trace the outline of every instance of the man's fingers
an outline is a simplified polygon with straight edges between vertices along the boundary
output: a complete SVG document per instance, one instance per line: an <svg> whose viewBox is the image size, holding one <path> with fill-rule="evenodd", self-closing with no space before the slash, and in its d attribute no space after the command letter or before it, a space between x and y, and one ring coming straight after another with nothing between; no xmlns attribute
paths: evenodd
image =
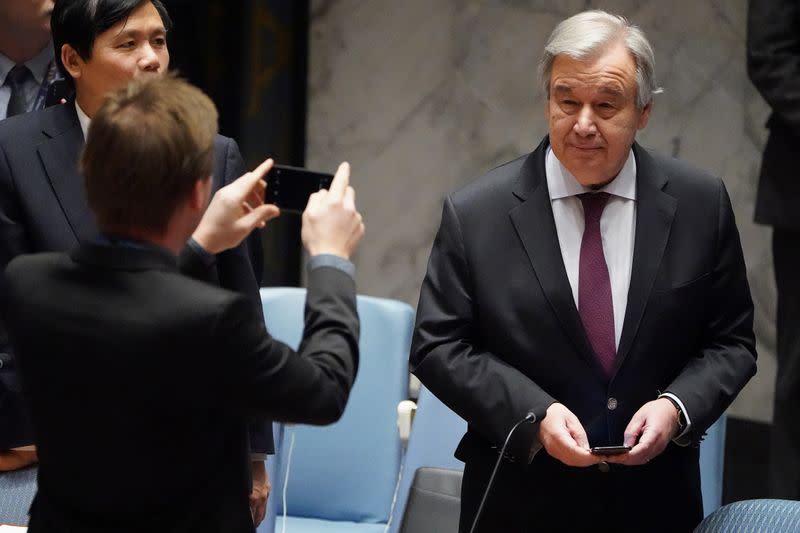
<svg viewBox="0 0 800 533"><path fill-rule="evenodd" d="M243 175L228 186L234 190L237 197L244 198L259 191L265 190L266 184L262 182L265 175L273 165L273 160L270 158L261 163L256 169Z"/></svg>
<svg viewBox="0 0 800 533"><path fill-rule="evenodd" d="M346 190L344 195L343 202L344 207L350 209L355 210L355 192L352 187L348 186Z"/></svg>
<svg viewBox="0 0 800 533"><path fill-rule="evenodd" d="M264 203L266 186L265 182L262 180L260 180L255 187L249 194L245 200L251 207L256 207Z"/></svg>
<svg viewBox="0 0 800 533"><path fill-rule="evenodd" d="M579 424L576 426L572 424L570 426L570 431L573 438L578 446L587 450L589 449L588 437L583 427Z"/></svg>
<svg viewBox="0 0 800 533"><path fill-rule="evenodd" d="M623 444L626 446L634 447L636 444L643 430L645 419L641 417L637 413L629 423L624 432L624 439Z"/></svg>
<svg viewBox="0 0 800 533"><path fill-rule="evenodd" d="M350 165L346 162L342 162L339 166L329 189L329 192L335 200L342 199L349 185L350 171Z"/></svg>
<svg viewBox="0 0 800 533"><path fill-rule="evenodd" d="M254 515L253 520L255 526L258 527L263 520L265 515L265 507L260 501L254 511Z"/></svg>
<svg viewBox="0 0 800 533"><path fill-rule="evenodd" d="M274 162L272 158L268 158L263 162L255 169L250 173L255 177L254 181L257 181L263 179L268 171L272 168Z"/></svg>
<svg viewBox="0 0 800 533"><path fill-rule="evenodd" d="M275 218L280 215L280 211L277 206L270 204L265 204L251 209L250 212L239 219L238 224L250 230L259 227L263 227L267 221Z"/></svg>

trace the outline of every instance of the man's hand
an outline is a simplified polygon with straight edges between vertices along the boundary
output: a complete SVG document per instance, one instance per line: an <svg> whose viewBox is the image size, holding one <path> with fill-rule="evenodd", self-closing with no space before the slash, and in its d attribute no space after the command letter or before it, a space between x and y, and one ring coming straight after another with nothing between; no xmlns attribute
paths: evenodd
<svg viewBox="0 0 800 533"><path fill-rule="evenodd" d="M355 191L349 186L350 166L345 162L340 164L329 190L321 190L311 195L303 213L301 237L304 245L309 255L332 254L349 260L364 234L365 228L360 214L355 208Z"/></svg>
<svg viewBox="0 0 800 533"><path fill-rule="evenodd" d="M253 522L256 527L263 521L266 513L266 505L271 490L271 486L266 469L264 461L253 461L251 464L252 482L253 488L249 497L249 501Z"/></svg>
<svg viewBox="0 0 800 533"><path fill-rule="evenodd" d="M20 469L30 465L36 463L38 459L35 449L31 450L12 450L0 452L0 471L8 471Z"/></svg>
<svg viewBox="0 0 800 533"><path fill-rule="evenodd" d="M663 452L668 444L677 434L679 426L679 416L673 403L668 398L659 398L644 405L636 412L627 427L624 434L624 444L632 447L631 451L625 454L605 458L605 461L630 465L641 465L646 463Z"/></svg>
<svg viewBox="0 0 800 533"><path fill-rule="evenodd" d="M279 216L280 211L276 206L264 203L264 194L267 186L263 178L273 164L273 159L268 159L253 171L244 175L216 192L193 235L194 240L212 255L237 246L254 229L264 227L266 221Z"/></svg>
<svg viewBox="0 0 800 533"><path fill-rule="evenodd" d="M604 458L591 454L586 433L578 418L565 406L559 403L554 403L547 409L546 414L539 426L538 437L548 454L568 466L584 467L599 463Z"/></svg>

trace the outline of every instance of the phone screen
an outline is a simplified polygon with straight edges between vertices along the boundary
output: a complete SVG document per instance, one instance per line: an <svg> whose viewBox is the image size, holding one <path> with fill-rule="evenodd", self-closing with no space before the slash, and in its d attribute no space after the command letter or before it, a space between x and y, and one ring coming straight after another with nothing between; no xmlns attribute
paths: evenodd
<svg viewBox="0 0 800 533"><path fill-rule="evenodd" d="M300 213L305 209L310 195L322 189L329 189L334 176L331 174L312 171L302 168L279 165L274 165L267 175L267 188L265 196L265 203L273 204L286 211Z"/></svg>

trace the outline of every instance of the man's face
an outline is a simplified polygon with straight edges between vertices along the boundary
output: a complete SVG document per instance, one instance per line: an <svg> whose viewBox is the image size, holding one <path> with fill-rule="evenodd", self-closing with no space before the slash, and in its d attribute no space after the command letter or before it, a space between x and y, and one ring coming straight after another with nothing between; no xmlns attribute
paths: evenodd
<svg viewBox="0 0 800 533"><path fill-rule="evenodd" d="M26 34L32 32L41 32L50 34L50 18L54 5L54 0L0 0L0 22L4 22L20 32L20 34Z"/></svg>
<svg viewBox="0 0 800 533"><path fill-rule="evenodd" d="M97 36L92 51L91 59L84 61L79 56L76 60L77 68L75 72L71 71L79 98L85 101L101 101L106 94L127 84L130 80L142 75L158 75L167 71L169 64L169 54L167 46L165 27L157 10L150 2L144 2L131 13L127 20L123 20Z"/></svg>
<svg viewBox="0 0 800 533"><path fill-rule="evenodd" d="M597 58L587 61L580 61L563 54L555 58L551 73L549 91L550 96L545 105L545 112L548 119L551 146L557 158L576 178L583 186L596 186L604 184L614 179L626 161L637 131L645 127L650 114L650 105L640 110L636 104L637 85L635 61L622 43L616 43L600 54Z"/></svg>

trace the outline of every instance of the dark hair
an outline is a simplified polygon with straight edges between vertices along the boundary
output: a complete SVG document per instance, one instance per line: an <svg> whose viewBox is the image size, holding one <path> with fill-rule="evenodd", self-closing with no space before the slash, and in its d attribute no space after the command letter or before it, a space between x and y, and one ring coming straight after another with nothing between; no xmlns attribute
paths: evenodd
<svg viewBox="0 0 800 533"><path fill-rule="evenodd" d="M198 181L211 178L213 160L213 144L217 128L217 111L212 101L199 89L171 74L160 77L149 76L134 80L124 87L111 93L92 119L80 167L85 178L88 203L96 218L98 226L105 233L124 235L131 229L163 232L176 209L188 196Z"/></svg>
<svg viewBox="0 0 800 533"><path fill-rule="evenodd" d="M70 88L74 90L74 82L61 61L61 50L64 44L70 44L84 60L90 60L96 37L120 22L125 21L135 9L145 2L150 2L158 12L165 27L169 32L173 23L161 0L56 0L51 17L51 27L56 63Z"/></svg>

